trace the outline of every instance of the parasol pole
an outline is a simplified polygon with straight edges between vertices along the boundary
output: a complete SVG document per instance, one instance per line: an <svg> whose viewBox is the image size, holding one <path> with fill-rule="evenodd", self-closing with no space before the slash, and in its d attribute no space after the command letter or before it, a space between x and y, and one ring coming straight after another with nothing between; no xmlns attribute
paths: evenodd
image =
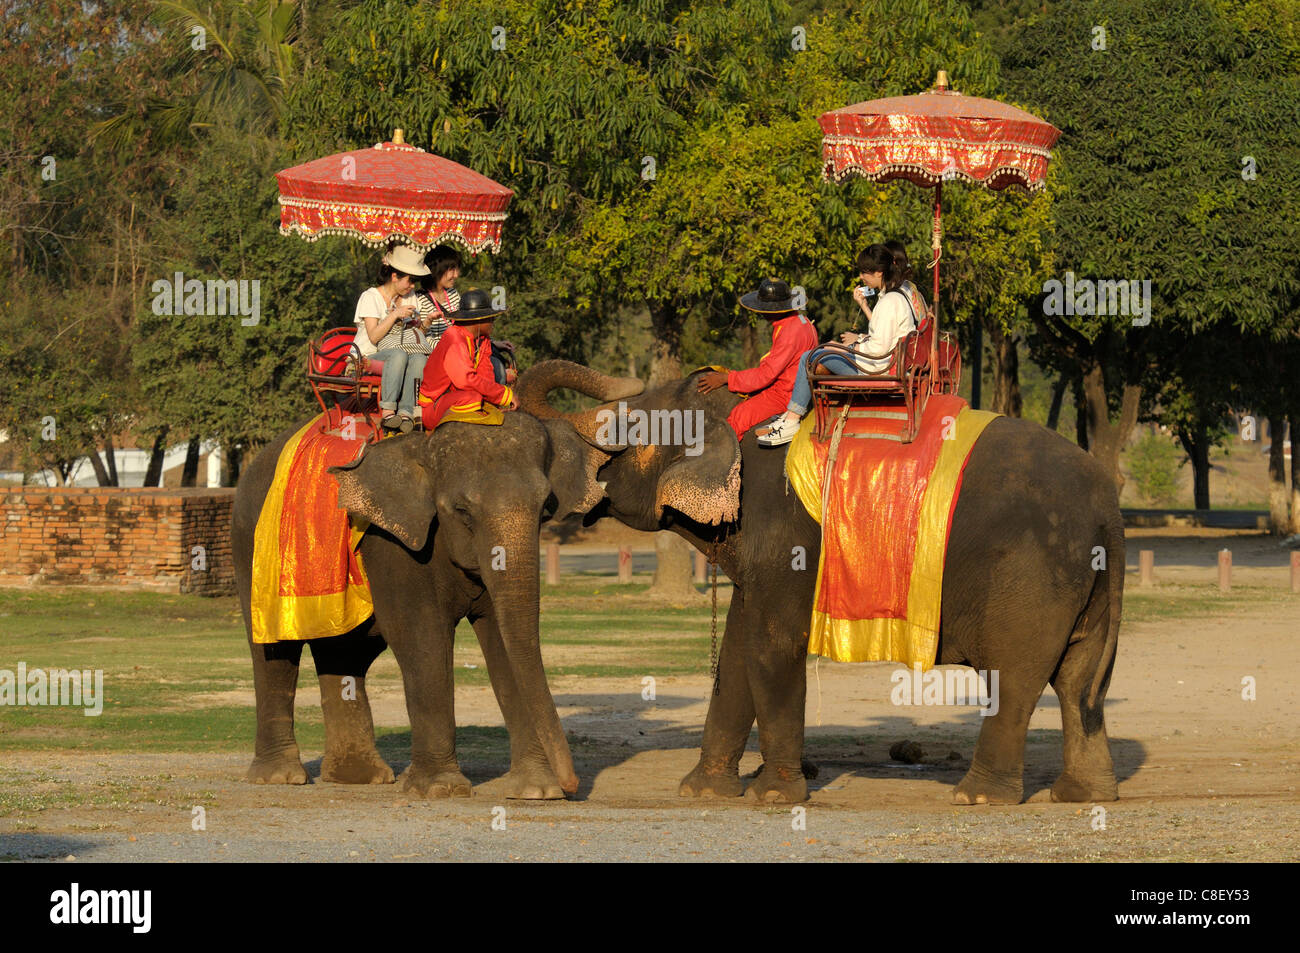
<svg viewBox="0 0 1300 953"><path fill-rule="evenodd" d="M939 307L941 243L941 216L942 182L936 184L934 204L934 219L932 233L933 309L934 313L932 319L934 326L932 330L929 362L930 370L930 385L931 391L935 390L935 383L938 375L937 354L937 345L939 337Z"/></svg>
<svg viewBox="0 0 1300 953"><path fill-rule="evenodd" d="M943 177L942 173L935 189L934 210L934 219L932 231L932 248L933 294L934 310L929 361L930 373L930 388L932 392L936 389L935 385L938 376L937 349L939 333L940 260L942 255L941 242L941 210ZM949 85L947 70L938 70L933 91L941 93L947 92Z"/></svg>

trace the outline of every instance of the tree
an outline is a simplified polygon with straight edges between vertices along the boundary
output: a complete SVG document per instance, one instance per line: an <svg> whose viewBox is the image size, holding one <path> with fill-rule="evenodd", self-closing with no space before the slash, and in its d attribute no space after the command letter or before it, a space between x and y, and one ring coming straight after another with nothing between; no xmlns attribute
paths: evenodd
<svg viewBox="0 0 1300 953"><path fill-rule="evenodd" d="M146 132L165 145L189 145L194 131L220 125L231 126L256 137L277 137L283 116L286 91L298 74L294 47L299 19L297 0L212 0L206 4L193 0L154 0L154 17L160 32L156 49L164 55L164 72L174 83L172 96L150 98L141 110L124 110L94 126L90 136L118 152Z"/></svg>
<svg viewBox="0 0 1300 953"><path fill-rule="evenodd" d="M147 52L151 30L144 15L132 5L114 2L91 4L55 0L45 3L6 2L0 25L0 93L8 104L0 123L0 209L9 230L9 253L0 260L0 358L7 394L0 411L0 426L29 451L28 460L66 478L75 459L88 454L101 484L116 483L113 439L137 420L141 400L126 359L141 237L134 199L159 187L156 158L139 150L116 157L98 156L87 147L87 129L115 104L148 98L160 80L156 64Z"/></svg>
<svg viewBox="0 0 1300 953"><path fill-rule="evenodd" d="M1031 314L1044 340L1078 368L1090 447L1121 484L1117 458L1140 414L1145 385L1158 357L1186 335L1263 329L1280 321L1294 299L1297 279L1290 228L1300 176L1294 140L1286 136L1300 105L1294 74L1285 75L1279 46L1270 34L1245 32L1209 2L1187 4L1148 0L1120 8L1096 2L1050 3L1018 24L1001 50L1004 75L1013 94L1064 131L1058 146L1062 190L1054 204L1057 269L1087 280L1151 280L1150 324L1126 314L1053 315L1036 308ZM1256 167L1269 169L1266 175L1249 176Z"/></svg>

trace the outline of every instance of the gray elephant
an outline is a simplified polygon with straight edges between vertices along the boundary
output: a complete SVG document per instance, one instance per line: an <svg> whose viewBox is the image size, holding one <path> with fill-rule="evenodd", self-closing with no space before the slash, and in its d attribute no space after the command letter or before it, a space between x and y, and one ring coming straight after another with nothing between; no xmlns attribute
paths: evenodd
<svg viewBox="0 0 1300 953"><path fill-rule="evenodd" d="M955 804L1018 803L1023 798L1023 751L1030 715L1049 681L1059 697L1064 741L1064 770L1050 791L1055 801L1114 800L1117 792L1104 721L1104 701L1115 658L1123 593L1124 535L1114 484L1096 460L1063 438L1028 420L1000 417L989 424L970 454L951 524L942 591L938 662L1000 671L1000 708L984 720L970 769L953 793ZM702 397L694 375L627 400L626 412L698 414L706 440L693 456L680 444L641 445L614 452L598 473L607 497L587 519L608 515L642 531L672 530L715 559L735 584L720 657L719 691L710 700L698 766L681 782L683 796L744 794L737 767L756 720L764 765L749 791L760 799L796 802L808 797L802 765L807 637L816 573L794 569L793 547L804 547L808 566L817 566L821 532L784 479L784 450L759 447L751 431L739 443L725 421L739 398L722 389ZM544 419L562 416L546 400L551 390L567 386L598 397L591 370L568 362L548 360L522 373L517 390L522 408ZM610 404L565 416L592 446L602 447L602 424L621 408ZM1094 570L1097 548L1105 550L1105 568Z"/></svg>
<svg viewBox="0 0 1300 953"><path fill-rule="evenodd" d="M460 618L474 625L512 742L508 797L555 798L578 789L572 758L547 685L539 647L539 527L543 521L589 510L603 495L594 474L608 456L582 441L568 423L509 412L500 427L448 422L433 432L384 439L347 467L331 468L340 485L340 504L373 524L359 546L374 601L374 616L352 633L310 641L320 682L327 743L321 770L322 780L351 783L392 782L394 774L376 750L364 675L385 646L391 646L401 669L411 727L412 758L402 789L426 796L468 796L471 788L456 759L452 672L453 637ZM236 582L249 632L257 705L256 749L248 780L266 783L306 783L293 729L294 700L303 642L252 644L250 607L254 533L282 445L294 431L288 431L258 456L242 477L235 501L232 534ZM640 381L610 381L602 393L610 399L638 393ZM356 688L345 696L342 679L351 676Z"/></svg>

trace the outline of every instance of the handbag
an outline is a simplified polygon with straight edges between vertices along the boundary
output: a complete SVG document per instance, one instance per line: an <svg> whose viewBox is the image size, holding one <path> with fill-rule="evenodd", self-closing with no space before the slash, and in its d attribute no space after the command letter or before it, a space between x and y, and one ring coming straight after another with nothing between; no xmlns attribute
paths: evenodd
<svg viewBox="0 0 1300 953"><path fill-rule="evenodd" d="M399 334L397 346L408 354L416 354L427 355L431 353L432 347L418 323L412 322L402 324Z"/></svg>

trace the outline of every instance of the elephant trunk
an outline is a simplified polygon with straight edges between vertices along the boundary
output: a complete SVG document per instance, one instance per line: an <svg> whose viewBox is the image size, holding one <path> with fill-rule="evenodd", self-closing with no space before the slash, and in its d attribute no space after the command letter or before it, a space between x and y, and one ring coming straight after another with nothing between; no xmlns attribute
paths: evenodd
<svg viewBox="0 0 1300 953"><path fill-rule="evenodd" d="M483 534L494 543L480 561L482 578L492 598L497 623L520 697L528 710L534 731L563 790L571 794L577 791L578 781L567 740L548 686L540 650L538 537L535 528L532 533L516 531Z"/></svg>
<svg viewBox="0 0 1300 953"><path fill-rule="evenodd" d="M570 420L574 414L562 414L549 403L549 394L557 388L568 388L603 402L615 401L639 395L644 391L644 382L634 377L615 378L603 374L583 365L563 360L547 360L535 364L520 375L517 384L516 393L521 409L541 419L562 417Z"/></svg>

